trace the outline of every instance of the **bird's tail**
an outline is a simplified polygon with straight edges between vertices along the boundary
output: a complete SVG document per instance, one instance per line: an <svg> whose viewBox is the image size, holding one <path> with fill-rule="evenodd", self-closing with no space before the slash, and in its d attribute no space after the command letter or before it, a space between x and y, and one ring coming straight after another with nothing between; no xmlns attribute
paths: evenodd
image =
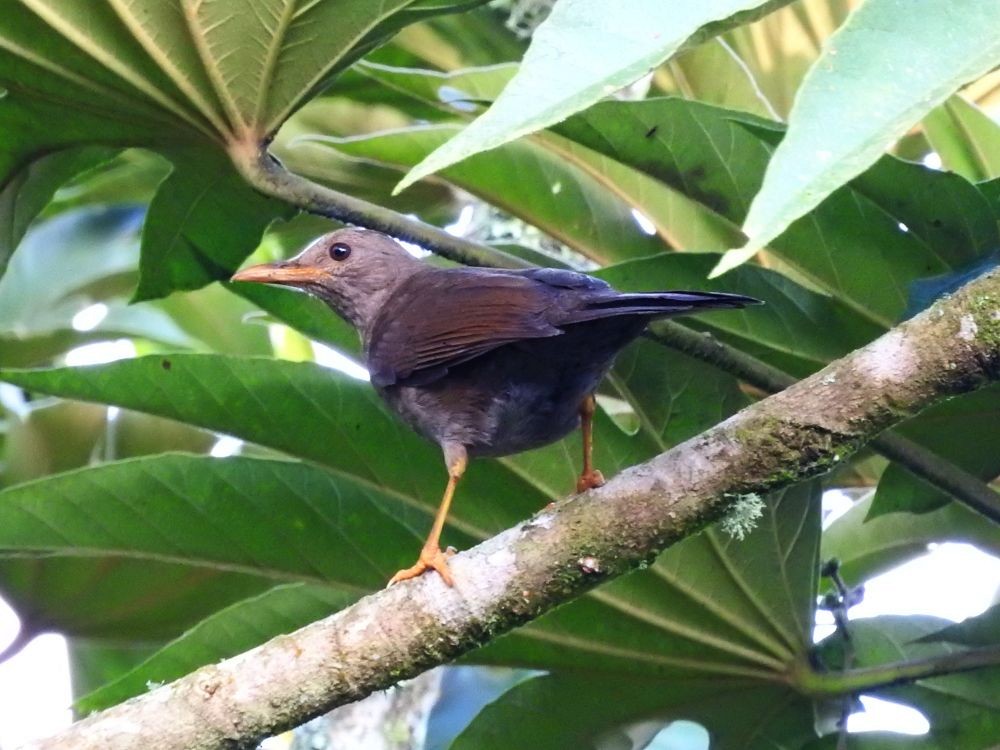
<svg viewBox="0 0 1000 750"><path fill-rule="evenodd" d="M614 293L596 296L585 304L575 317L578 322L600 318L624 315L647 315L653 317L664 317L691 313L714 309L738 309L749 305L762 304L762 301L752 297L735 294L708 292L674 291L649 293Z"/></svg>

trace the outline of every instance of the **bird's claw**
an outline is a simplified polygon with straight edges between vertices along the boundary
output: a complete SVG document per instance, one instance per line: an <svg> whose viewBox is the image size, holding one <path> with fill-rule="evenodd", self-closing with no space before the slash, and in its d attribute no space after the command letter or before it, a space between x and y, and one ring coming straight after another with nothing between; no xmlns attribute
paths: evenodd
<svg viewBox="0 0 1000 750"><path fill-rule="evenodd" d="M386 586L391 586L401 581L408 580L419 576L429 569L436 570L449 587L454 587L454 580L447 562L448 558L454 555L456 551L452 546L443 551L438 547L428 548L424 547L416 563L411 567L398 571L390 580Z"/></svg>
<svg viewBox="0 0 1000 750"><path fill-rule="evenodd" d="M605 483L605 479L602 473L598 469L593 469L583 473L578 479L576 487L576 492L581 493L588 490L603 486Z"/></svg>

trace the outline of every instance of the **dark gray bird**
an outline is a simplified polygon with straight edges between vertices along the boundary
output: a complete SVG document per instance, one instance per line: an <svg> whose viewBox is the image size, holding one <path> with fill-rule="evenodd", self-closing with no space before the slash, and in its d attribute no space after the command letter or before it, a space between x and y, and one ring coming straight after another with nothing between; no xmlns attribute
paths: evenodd
<svg viewBox="0 0 1000 750"><path fill-rule="evenodd" d="M291 286L315 295L359 330L372 383L386 403L413 429L441 446L450 478L433 526L416 564L395 574L389 584L435 569L450 586L454 582L439 540L457 482L465 470L468 457L509 455L556 441L582 424L583 467L576 491L603 485L603 476L591 465L591 419L595 406L593 394L619 351L642 332L651 319L707 310L739 308L759 301L742 295L700 292L621 293L597 278L568 270L538 269L512 271L477 268L440 269L417 260L393 239L373 231L342 229L319 238L292 260L250 267L233 275L233 281L258 282Z"/></svg>

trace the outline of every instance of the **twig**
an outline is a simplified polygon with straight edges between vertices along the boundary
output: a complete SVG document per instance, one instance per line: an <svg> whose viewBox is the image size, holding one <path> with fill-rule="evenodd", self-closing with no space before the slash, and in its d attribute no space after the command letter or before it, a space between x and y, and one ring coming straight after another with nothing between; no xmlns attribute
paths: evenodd
<svg viewBox="0 0 1000 750"><path fill-rule="evenodd" d="M909 439L887 431L870 441L869 447L903 467L915 476L942 490L991 521L1000 524L1000 495L987 484L949 461ZM777 393L795 384L797 380L783 371L708 336L671 321L662 321L652 325L648 334L651 339L713 365L768 393Z"/></svg>
<svg viewBox="0 0 1000 750"><path fill-rule="evenodd" d="M508 268L522 268L531 266L528 262L492 247L454 236L435 226L410 218L392 210L320 185L287 170L265 149L236 143L231 150L232 159L237 168L250 185L263 194L278 198L311 213L384 232L397 238L416 243L427 249L454 261L469 265Z"/></svg>

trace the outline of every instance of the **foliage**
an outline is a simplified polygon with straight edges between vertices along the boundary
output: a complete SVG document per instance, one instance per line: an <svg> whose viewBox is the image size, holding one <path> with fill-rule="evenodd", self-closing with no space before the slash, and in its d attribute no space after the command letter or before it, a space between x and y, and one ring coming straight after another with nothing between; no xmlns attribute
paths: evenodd
<svg viewBox="0 0 1000 750"><path fill-rule="evenodd" d="M24 638L54 630L71 639L79 711L97 710L342 608L409 562L429 524L445 478L438 451L393 420L366 383L325 365L330 347L357 359L355 335L315 300L275 288L240 289L221 283L247 258L282 258L334 224L297 212L296 195L264 197L247 183L245 154L264 143L287 168L321 184L502 246L537 263L584 268L626 289L706 288L760 296L768 306L680 322L794 376L806 376L889 329L949 286L995 263L1000 243L1000 129L995 122L1000 88L996 0L901 4L871 0L852 12L849 0L644 2L611 13L597 0L559 0L527 45L506 26L511 9L475 0L232 0L23 0L0 21L0 333L0 591L21 616ZM850 746L990 748L1000 742L995 702L996 669L980 669L887 688L885 679L837 690L855 671L962 653L997 652L996 610L963 627L921 618L875 618L813 645L820 563L834 556L852 586L947 540L967 540L1000 553L998 528L897 465L863 454L832 474L763 499L763 516L744 540L714 528L672 547L646 569L627 576L466 657L466 664L520 669L488 705L468 701L451 747L644 747L661 728L683 718L703 724L716 748L837 747L837 722L857 692L890 695L923 711L933 727L926 738L850 738ZM718 366L644 340L622 354L600 397L596 463L610 475L697 434L761 395ZM572 439L527 454L473 464L461 486L445 541L467 548L570 491L579 449ZM901 433L985 482L1000 473L996 386L937 406L907 422ZM821 531L820 494L849 486L866 488L862 502ZM128 358L77 365L107 341ZM950 172L923 166L933 150ZM720 262L733 271L709 281Z"/></svg>

